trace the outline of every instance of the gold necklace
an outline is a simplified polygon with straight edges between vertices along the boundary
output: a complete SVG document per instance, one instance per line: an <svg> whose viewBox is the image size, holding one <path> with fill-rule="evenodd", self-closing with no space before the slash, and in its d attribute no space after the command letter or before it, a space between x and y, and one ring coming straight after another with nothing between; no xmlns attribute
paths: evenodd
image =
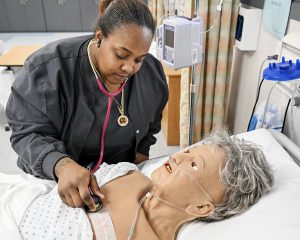
<svg viewBox="0 0 300 240"><path fill-rule="evenodd" d="M124 92L124 88L122 89L121 98L121 106L118 102L113 96L113 98L115 101L120 114L117 121L120 127L121 125L122 127L127 125L129 121L128 117L125 114L125 107ZM90 48L91 44L96 43L98 42L96 41L92 41L92 39L89 43L87 48L88 58L93 71L96 78L100 78L100 79L105 86L109 92L111 92L107 85L105 83L101 74L95 66L92 61L91 56L91 50ZM128 79L124 80L127 81L127 80Z"/></svg>

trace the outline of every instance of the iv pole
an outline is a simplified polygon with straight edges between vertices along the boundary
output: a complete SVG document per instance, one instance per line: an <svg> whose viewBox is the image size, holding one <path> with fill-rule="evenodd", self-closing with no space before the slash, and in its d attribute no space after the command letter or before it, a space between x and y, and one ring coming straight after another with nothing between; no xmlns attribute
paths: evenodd
<svg viewBox="0 0 300 240"><path fill-rule="evenodd" d="M189 144L190 146L193 142L193 135L195 112L195 106L194 97L196 92L195 77L195 65L192 65L192 74L190 88L190 105L189 124ZM194 5L194 17L196 17L198 16L199 4L199 0L195 0Z"/></svg>

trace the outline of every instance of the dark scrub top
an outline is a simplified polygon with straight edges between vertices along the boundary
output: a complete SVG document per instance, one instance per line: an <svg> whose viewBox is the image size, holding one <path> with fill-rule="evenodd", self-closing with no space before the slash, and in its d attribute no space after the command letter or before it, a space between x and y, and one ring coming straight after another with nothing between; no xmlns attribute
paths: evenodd
<svg viewBox="0 0 300 240"><path fill-rule="evenodd" d="M17 165L26 172L42 178L55 179L54 168L57 161L64 157L70 157L83 166L98 160L100 148L100 138L107 107L107 98L100 91L87 57L87 45L92 36L82 36L54 42L44 47L29 57L13 83L6 111L7 120L12 130L11 141L12 146L19 156ZM154 135L160 131L161 125L162 112L168 98L168 89L164 73L160 62L148 53L139 71L128 80L125 89L125 112L129 119L129 124L125 127L118 126L116 120L119 115L115 102L113 103L110 120L105 135L105 148L103 161L110 163L116 163L122 161L133 161L137 152L148 156L150 146L156 142ZM120 103L120 95L116 98Z"/></svg>
<svg viewBox="0 0 300 240"><path fill-rule="evenodd" d="M107 126L105 134L105 145L104 158L105 162L112 164L118 163L120 160L132 162L135 158L135 153L134 148L131 147L135 145L135 136L134 127L131 120L126 126L120 127L117 121L120 115L116 101L117 101L120 106L121 102L121 92L113 101L108 125ZM83 165L86 165L92 161L97 162L99 158L100 146L100 135L97 135L97 133L102 134L98 132L100 127L102 131L103 122L104 124L105 114L97 114L100 113L106 113L107 109L108 100L106 96L98 91L100 89L95 86L94 90L97 101L104 104L96 104L94 109L95 119L92 128L96 130L90 132L87 139L86 144L81 155L81 160ZM130 118L128 115L127 105L130 92L131 83L130 78L126 84L124 89L125 115ZM115 136L121 136L116 138Z"/></svg>

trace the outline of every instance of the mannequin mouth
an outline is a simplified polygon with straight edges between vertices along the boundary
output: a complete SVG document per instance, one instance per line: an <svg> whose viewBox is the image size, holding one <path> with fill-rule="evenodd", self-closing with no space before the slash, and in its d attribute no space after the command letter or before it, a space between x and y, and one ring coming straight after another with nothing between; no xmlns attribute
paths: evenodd
<svg viewBox="0 0 300 240"><path fill-rule="evenodd" d="M173 171L171 166L169 162L166 162L164 165L166 169L169 173L172 173Z"/></svg>

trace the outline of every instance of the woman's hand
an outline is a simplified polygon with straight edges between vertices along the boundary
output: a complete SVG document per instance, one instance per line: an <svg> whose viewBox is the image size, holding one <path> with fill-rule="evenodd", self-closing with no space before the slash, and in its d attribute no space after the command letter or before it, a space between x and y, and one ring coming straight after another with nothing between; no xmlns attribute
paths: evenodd
<svg viewBox="0 0 300 240"><path fill-rule="evenodd" d="M104 198L104 196L100 191L100 189L97 183L96 178L90 171L85 168L81 166L73 160L69 158L64 158L59 160L55 167L55 173L58 179L58 192L61 199L64 203L71 207L81 207L86 204L90 210L95 210L95 204L91 196L91 192L101 198Z"/></svg>

